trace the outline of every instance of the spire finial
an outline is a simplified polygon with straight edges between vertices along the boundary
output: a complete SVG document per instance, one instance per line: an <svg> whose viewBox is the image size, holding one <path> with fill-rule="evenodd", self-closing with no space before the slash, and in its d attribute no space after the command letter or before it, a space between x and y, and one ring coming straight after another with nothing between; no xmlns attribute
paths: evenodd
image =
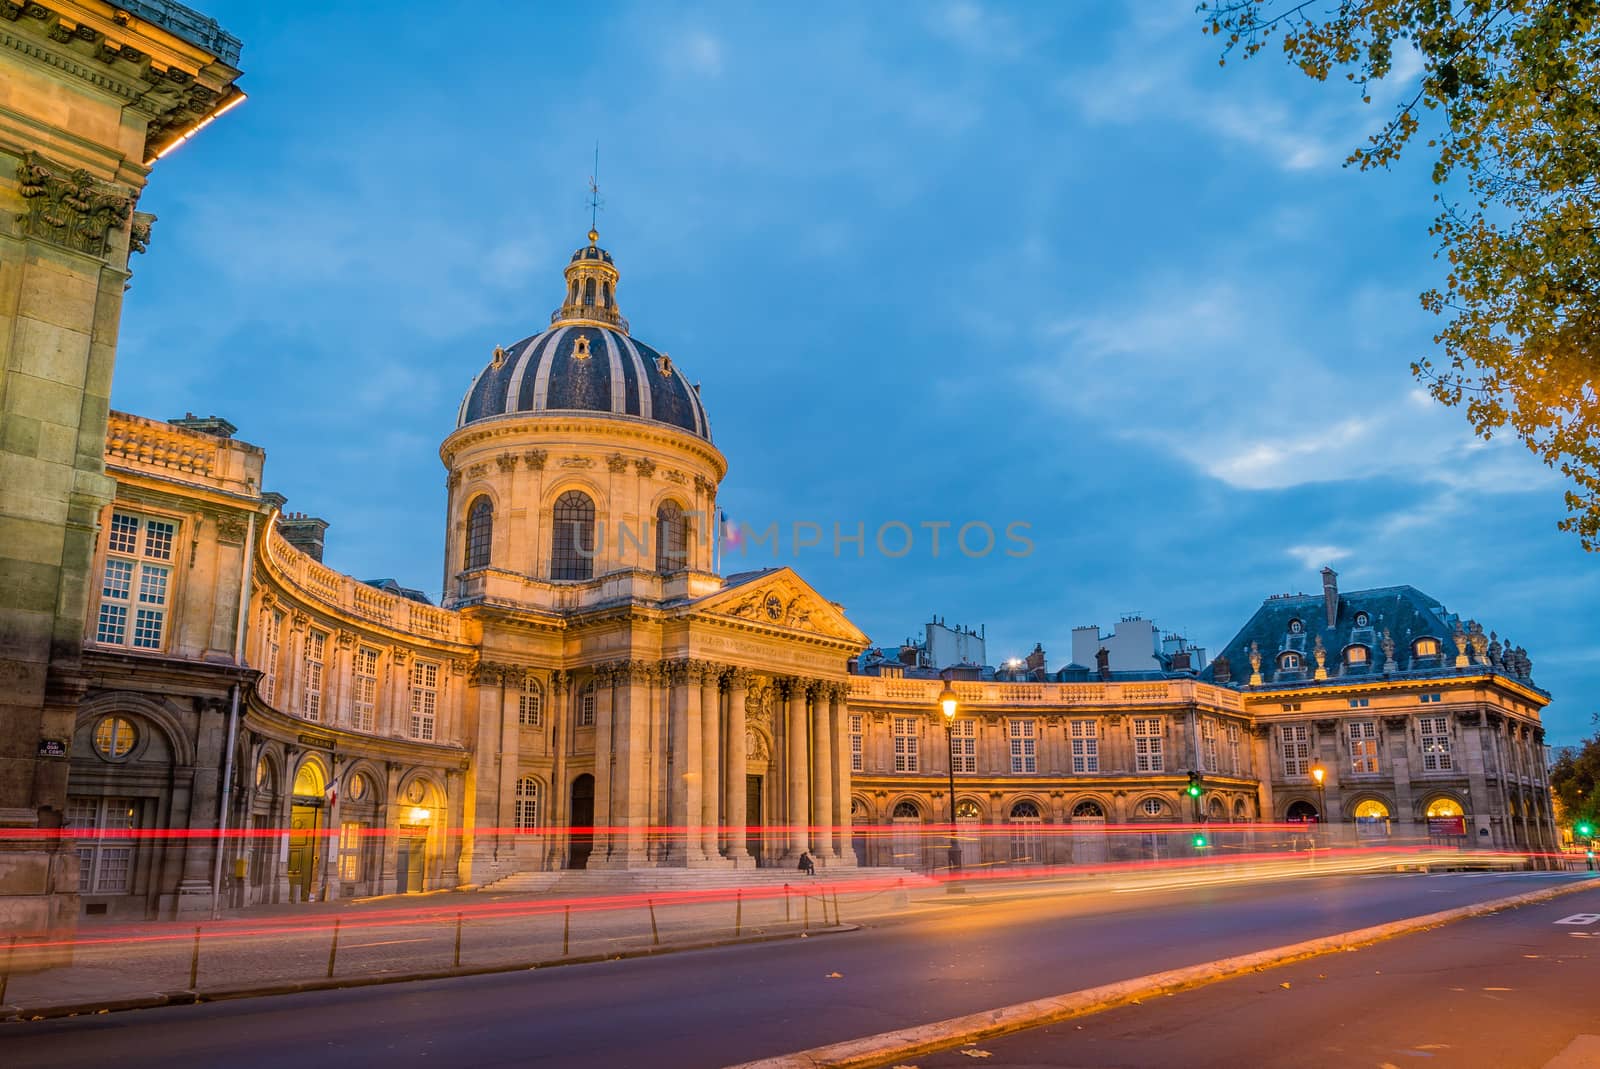
<svg viewBox="0 0 1600 1069"><path fill-rule="evenodd" d="M591 209L591 227L588 236L591 245L596 244L598 238L597 225L597 213L603 202L601 198L597 179L598 171L598 141L595 146L593 171L589 179L589 194L588 205Z"/></svg>

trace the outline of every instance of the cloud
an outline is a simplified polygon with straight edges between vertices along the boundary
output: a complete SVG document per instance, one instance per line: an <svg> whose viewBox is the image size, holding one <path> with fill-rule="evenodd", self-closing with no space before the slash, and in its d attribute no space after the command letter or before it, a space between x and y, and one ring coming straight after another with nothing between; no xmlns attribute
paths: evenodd
<svg viewBox="0 0 1600 1069"><path fill-rule="evenodd" d="M1333 545L1296 545L1285 550L1286 555L1299 562L1307 570L1314 570L1352 556L1353 550Z"/></svg>

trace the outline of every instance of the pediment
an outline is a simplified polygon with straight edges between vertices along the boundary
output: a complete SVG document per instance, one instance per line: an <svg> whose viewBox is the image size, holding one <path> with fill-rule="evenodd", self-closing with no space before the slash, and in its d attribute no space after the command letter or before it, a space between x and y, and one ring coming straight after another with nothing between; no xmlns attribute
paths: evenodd
<svg viewBox="0 0 1600 1069"><path fill-rule="evenodd" d="M864 647L870 640L832 603L822 596L791 569L785 567L763 573L698 600L692 605L693 612L736 620L744 624L809 633Z"/></svg>

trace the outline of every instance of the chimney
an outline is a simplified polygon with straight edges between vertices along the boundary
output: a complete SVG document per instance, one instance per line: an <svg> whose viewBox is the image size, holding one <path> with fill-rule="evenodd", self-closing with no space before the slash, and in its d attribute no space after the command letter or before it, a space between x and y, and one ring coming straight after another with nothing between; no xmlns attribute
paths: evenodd
<svg viewBox="0 0 1600 1069"><path fill-rule="evenodd" d="M1189 672L1191 669L1191 658L1189 652L1185 651L1180 651L1171 655L1171 671Z"/></svg>
<svg viewBox="0 0 1600 1069"><path fill-rule="evenodd" d="M1227 657L1219 656L1213 663L1213 676L1215 683L1224 684L1231 682L1231 665Z"/></svg>
<svg viewBox="0 0 1600 1069"><path fill-rule="evenodd" d="M1025 662L1027 670L1031 673L1036 672L1043 673L1046 668L1046 655L1042 648L1042 644L1036 643L1035 649L1028 654Z"/></svg>
<svg viewBox="0 0 1600 1069"><path fill-rule="evenodd" d="M323 558L324 540L325 531L329 525L327 521L296 512L279 515L279 531L286 542L320 562Z"/></svg>
<svg viewBox="0 0 1600 1069"><path fill-rule="evenodd" d="M183 417L168 419L169 424L184 429L212 435L222 438L230 438L237 432L237 427L224 418L214 416L198 417L191 412L187 412Z"/></svg>
<svg viewBox="0 0 1600 1069"><path fill-rule="evenodd" d="M1110 655L1108 648L1101 647L1096 654L1096 669L1099 680L1108 682L1111 678Z"/></svg>
<svg viewBox="0 0 1600 1069"><path fill-rule="evenodd" d="M1330 566L1322 568L1323 590L1325 603L1327 627L1331 628L1335 626L1337 620L1339 601L1337 581L1337 574Z"/></svg>

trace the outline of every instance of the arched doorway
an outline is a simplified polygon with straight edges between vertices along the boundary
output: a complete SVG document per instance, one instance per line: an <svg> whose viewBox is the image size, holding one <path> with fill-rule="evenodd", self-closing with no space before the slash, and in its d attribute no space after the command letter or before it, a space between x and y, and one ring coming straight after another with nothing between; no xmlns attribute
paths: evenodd
<svg viewBox="0 0 1600 1069"><path fill-rule="evenodd" d="M1073 828L1071 841L1073 861L1078 864L1104 864L1108 859L1105 809L1099 801L1092 799L1082 799L1075 804L1071 813L1071 821Z"/></svg>
<svg viewBox="0 0 1600 1069"><path fill-rule="evenodd" d="M1317 808L1306 800L1296 800L1287 809L1285 819L1289 822L1316 823L1320 820Z"/></svg>
<svg viewBox="0 0 1600 1069"><path fill-rule="evenodd" d="M1369 799L1361 802L1355 807L1353 813L1358 839L1381 839L1389 836L1391 812L1384 803L1374 799Z"/></svg>
<svg viewBox="0 0 1600 1069"><path fill-rule="evenodd" d="M891 820L893 828L892 847L894 865L916 870L922 867L923 851L922 818L917 804L909 799L897 803L892 811Z"/></svg>
<svg viewBox="0 0 1600 1069"><path fill-rule="evenodd" d="M1038 804L1029 800L1022 800L1015 803L1010 810L1008 822L1011 826L1011 842L1010 861L1016 865L1039 866L1044 862L1040 832L1042 818Z"/></svg>
<svg viewBox="0 0 1600 1069"><path fill-rule="evenodd" d="M570 833L567 863L569 869L585 869L593 847L594 836L593 832L594 814L595 782L593 775L585 773L575 778L571 787L569 817Z"/></svg>
<svg viewBox="0 0 1600 1069"><path fill-rule="evenodd" d="M322 878L324 862L320 849L324 838L323 808L325 801L325 779L320 765L314 760L307 760L296 772L292 786L290 846L286 869L291 901L307 901L313 896Z"/></svg>

